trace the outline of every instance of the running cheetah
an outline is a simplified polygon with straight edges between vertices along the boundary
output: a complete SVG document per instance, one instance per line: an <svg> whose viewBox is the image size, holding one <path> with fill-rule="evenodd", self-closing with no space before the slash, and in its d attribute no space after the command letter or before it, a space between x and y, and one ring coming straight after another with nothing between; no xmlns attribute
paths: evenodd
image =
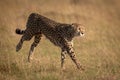
<svg viewBox="0 0 120 80"><path fill-rule="evenodd" d="M60 23L52 20L48 18L36 13L32 13L28 18L27 25L26 24L26 29L24 30L16 29L16 33L22 35L23 35L16 47L16 48L17 53L22 47L24 41L28 41L33 37L34 37L34 41L31 45L31 47L29 51L28 60L30 62L31 57L33 53L35 47L37 46L41 39L42 35L43 35L48 39L55 45L60 47L61 49L61 66L63 69L63 66L65 58L65 54L67 53L71 58L76 65L78 69L82 68L80 64L76 58L75 53L73 47L73 38L76 36L83 36L84 34L84 26L80 24L74 23L70 24Z"/></svg>

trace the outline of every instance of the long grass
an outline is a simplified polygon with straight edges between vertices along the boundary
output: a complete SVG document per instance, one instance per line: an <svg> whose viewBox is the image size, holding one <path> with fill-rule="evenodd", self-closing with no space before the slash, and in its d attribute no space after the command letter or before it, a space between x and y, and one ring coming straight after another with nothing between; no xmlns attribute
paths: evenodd
<svg viewBox="0 0 120 80"><path fill-rule="evenodd" d="M119 29L120 23L119 24L120 19L120 13L119 9L120 7L119 5L120 1L118 0L58 0L5 0L1 0L0 3L0 80L119 80L120 78L120 27ZM81 38L82 37L78 37L74 39L74 45L77 57L81 64L85 66L85 71L80 72L82 71L76 69L76 67L68 55L66 60L65 63L66 70L62 71L60 67L60 48L57 47L52 44L49 40L44 37L42 39L40 43L36 48L35 50L33 59L31 63L28 63L27 59L29 48L32 42L33 42L33 38L32 40L28 42L24 42L24 44L21 50L17 53L15 50L17 44L21 37L21 36L16 35L14 31L17 28L25 29L28 16L31 12L35 12L40 14L57 21L59 22L68 23L75 23L73 22L81 23L85 26L86 30L85 37Z"/></svg>

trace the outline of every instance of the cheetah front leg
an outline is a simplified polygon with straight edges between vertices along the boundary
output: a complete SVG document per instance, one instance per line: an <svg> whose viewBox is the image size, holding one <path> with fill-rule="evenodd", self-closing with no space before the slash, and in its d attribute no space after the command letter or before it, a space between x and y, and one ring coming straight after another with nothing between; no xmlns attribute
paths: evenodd
<svg viewBox="0 0 120 80"><path fill-rule="evenodd" d="M28 59L29 63L32 58L33 52L34 52L34 48L37 46L41 39L42 34L38 34L40 35L36 35L34 39L34 41L31 46L29 52Z"/></svg>
<svg viewBox="0 0 120 80"><path fill-rule="evenodd" d="M67 46L66 45L66 50L69 55L74 63L75 63L78 69L84 70L78 61L77 62L76 56L74 50L72 46L72 44Z"/></svg>
<svg viewBox="0 0 120 80"><path fill-rule="evenodd" d="M64 49L62 49L61 54L61 68L64 70L65 69L64 64L66 56L66 50Z"/></svg>
<svg viewBox="0 0 120 80"><path fill-rule="evenodd" d="M23 35L20 40L16 47L16 52L18 52L22 47L24 41L28 41L34 36L30 34L28 29L27 31L26 29L26 33L24 34Z"/></svg>

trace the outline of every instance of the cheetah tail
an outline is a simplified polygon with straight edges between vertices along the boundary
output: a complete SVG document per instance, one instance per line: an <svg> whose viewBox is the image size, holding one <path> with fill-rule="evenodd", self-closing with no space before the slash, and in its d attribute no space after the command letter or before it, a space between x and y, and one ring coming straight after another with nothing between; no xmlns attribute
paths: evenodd
<svg viewBox="0 0 120 80"><path fill-rule="evenodd" d="M17 28L15 32L17 32L15 33L21 35L24 34L25 31Z"/></svg>

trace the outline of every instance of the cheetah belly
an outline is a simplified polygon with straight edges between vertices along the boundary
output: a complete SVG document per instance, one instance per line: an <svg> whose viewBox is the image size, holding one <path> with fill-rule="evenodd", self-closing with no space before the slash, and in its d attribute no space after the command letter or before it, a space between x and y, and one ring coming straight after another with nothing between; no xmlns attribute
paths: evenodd
<svg viewBox="0 0 120 80"><path fill-rule="evenodd" d="M59 42L54 35L47 35L46 38L50 40L54 45L59 46Z"/></svg>

